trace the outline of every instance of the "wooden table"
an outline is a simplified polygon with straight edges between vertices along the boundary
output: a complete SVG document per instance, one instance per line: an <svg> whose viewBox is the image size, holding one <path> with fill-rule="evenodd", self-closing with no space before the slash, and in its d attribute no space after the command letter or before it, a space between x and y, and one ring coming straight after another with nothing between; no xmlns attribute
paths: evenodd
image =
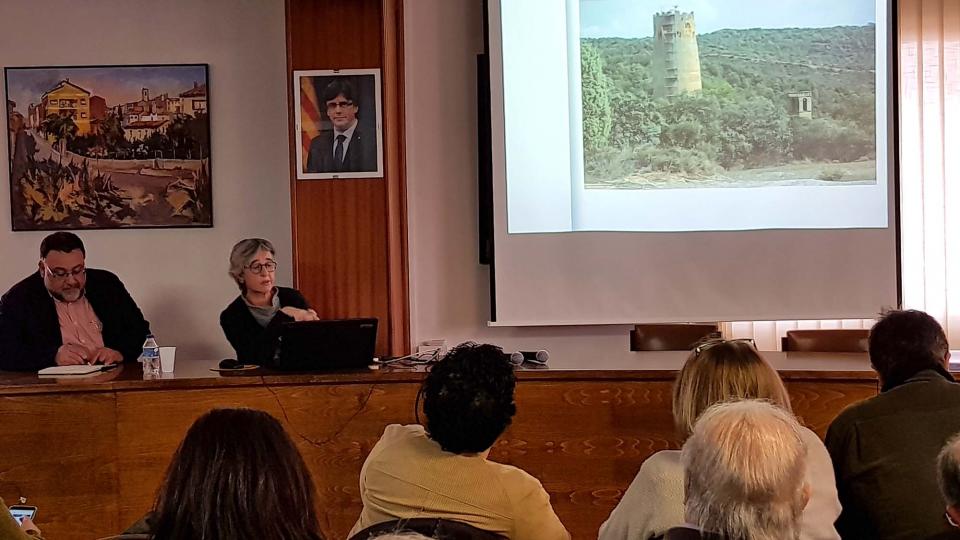
<svg viewBox="0 0 960 540"><path fill-rule="evenodd" d="M36 519L48 539L88 539L118 533L149 510L169 459L192 421L210 408L241 406L263 409L279 419L294 438L315 478L322 528L329 539L344 538L361 510L357 477L363 461L387 423L414 423L414 400L423 373L421 368L321 374L282 374L258 371L222 375L208 370L216 363L179 361L176 373L145 381L137 364L96 376L77 379L41 379L37 375L0 372L0 495L11 505L21 495L40 508ZM545 369L525 369L518 372L517 417L491 452L491 459L521 467L542 481L559 516L576 539L593 539L646 457L659 450L678 447L671 416L671 383L686 353L639 353L630 361L584 360L580 369L570 362ZM798 417L822 436L831 420L848 404L876 394L877 382L864 354L763 353L784 377Z"/></svg>

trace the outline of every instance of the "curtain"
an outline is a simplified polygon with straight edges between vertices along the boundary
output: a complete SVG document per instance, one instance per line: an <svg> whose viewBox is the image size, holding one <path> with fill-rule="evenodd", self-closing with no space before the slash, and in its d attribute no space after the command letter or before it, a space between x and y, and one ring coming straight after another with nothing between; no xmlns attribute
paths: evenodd
<svg viewBox="0 0 960 540"><path fill-rule="evenodd" d="M900 113L901 235L902 283L904 307L925 310L943 324L953 348L960 346L960 0L901 0L899 15L900 37Z"/></svg>
<svg viewBox="0 0 960 540"><path fill-rule="evenodd" d="M899 0L899 52L900 86L899 100L900 140L901 278L904 307L924 310L941 322L953 349L960 349L960 0ZM873 320L835 321L755 321L724 323L722 329L725 337L753 337L761 350L780 350L780 338L790 329L847 328L870 328Z"/></svg>

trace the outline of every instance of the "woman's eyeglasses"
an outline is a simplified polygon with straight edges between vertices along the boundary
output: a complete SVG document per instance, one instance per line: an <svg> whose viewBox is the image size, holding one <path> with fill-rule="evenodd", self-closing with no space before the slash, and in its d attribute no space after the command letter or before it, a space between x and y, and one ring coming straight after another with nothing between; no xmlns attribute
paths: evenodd
<svg viewBox="0 0 960 540"><path fill-rule="evenodd" d="M264 263L256 262L248 265L246 268L250 271L255 274L260 274L264 270L270 273L275 272L278 266L276 262L272 261L268 261Z"/></svg>
<svg viewBox="0 0 960 540"><path fill-rule="evenodd" d="M703 352L718 345L728 343L744 343L748 344L755 349L756 345L753 338L738 338L734 339L715 339L698 345L694 350L695 355L699 355Z"/></svg>

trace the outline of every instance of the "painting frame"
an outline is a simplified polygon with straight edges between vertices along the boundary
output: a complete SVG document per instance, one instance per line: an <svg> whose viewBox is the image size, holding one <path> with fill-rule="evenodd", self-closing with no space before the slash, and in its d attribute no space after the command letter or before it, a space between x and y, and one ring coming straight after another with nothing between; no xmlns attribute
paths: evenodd
<svg viewBox="0 0 960 540"><path fill-rule="evenodd" d="M203 229L214 227L212 172L212 137L210 107L210 67L208 63L161 63L153 64L107 64L4 67L5 108L8 120L8 171L12 231L144 229L188 228ZM58 139L41 125L52 116L75 119L74 132L76 147ZM29 83L45 79L60 81L32 100L15 101ZM62 186L43 198L44 188L32 192L32 200L26 200L24 179L36 184L42 179ZM49 98L66 87L89 99L66 100L69 111L59 107L64 101ZM28 164L23 164L22 135L13 128L19 120L29 132ZM38 174L25 178L22 167L32 168ZM65 197L62 184L71 184L72 197ZM127 88L139 85L139 97ZM52 218L42 220L43 212L52 212ZM177 141L167 133L173 127ZM84 83L95 91L85 90Z"/></svg>
<svg viewBox="0 0 960 540"><path fill-rule="evenodd" d="M295 70L292 75L295 121L293 138L296 157L296 180L352 179L376 179L384 176L381 69L327 69L323 70ZM322 98L322 93L341 89L356 94L352 100L336 102L334 110L337 116L332 121ZM350 133L345 150L338 149L334 133ZM338 130L334 123L341 123L345 131ZM375 137L375 145L369 144L370 135ZM335 82L346 83L346 86L333 86ZM350 108L352 112L344 113L343 108ZM344 96L341 90L337 96Z"/></svg>

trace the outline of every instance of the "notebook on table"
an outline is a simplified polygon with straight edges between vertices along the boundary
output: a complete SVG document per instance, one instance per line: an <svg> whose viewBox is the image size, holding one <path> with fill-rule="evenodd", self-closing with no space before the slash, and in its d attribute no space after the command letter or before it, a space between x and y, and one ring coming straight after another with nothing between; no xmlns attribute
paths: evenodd
<svg viewBox="0 0 960 540"><path fill-rule="evenodd" d="M76 365L54 366L41 369L37 374L41 376L72 376L85 375L99 372L105 369L110 369L115 366L80 364L82 365Z"/></svg>

